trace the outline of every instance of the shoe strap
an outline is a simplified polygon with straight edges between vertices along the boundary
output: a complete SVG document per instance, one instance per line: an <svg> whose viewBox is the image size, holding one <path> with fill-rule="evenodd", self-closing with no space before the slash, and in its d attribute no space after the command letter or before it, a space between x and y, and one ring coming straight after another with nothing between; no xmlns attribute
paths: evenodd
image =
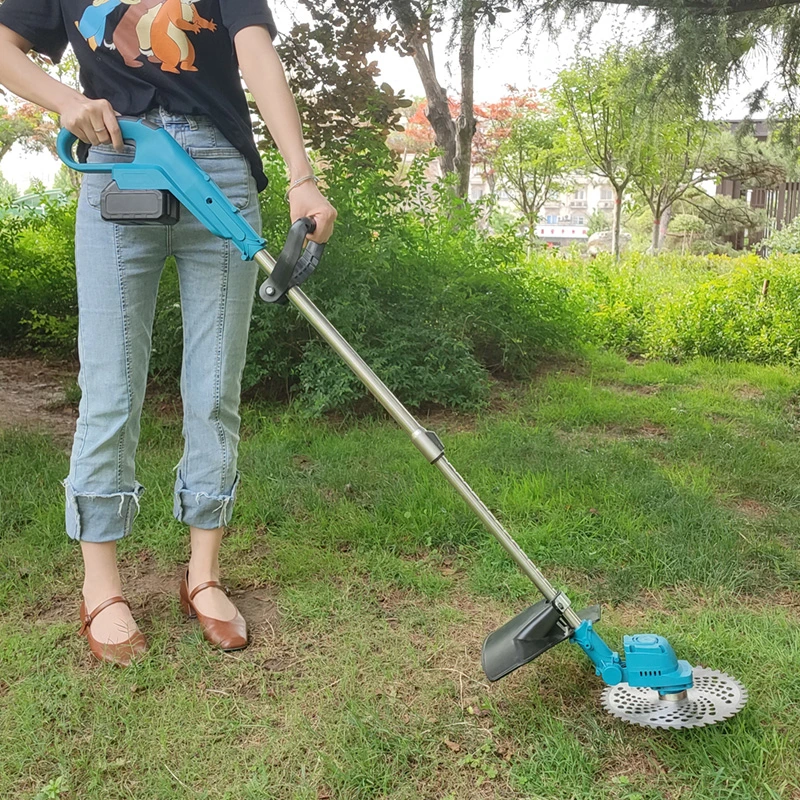
<svg viewBox="0 0 800 800"><path fill-rule="evenodd" d="M193 589L189 595L189 600L192 601L199 592L205 589L212 588L217 588L223 591L227 595L229 594L228 590L218 581L211 580L213 581L207 581L199 584Z"/></svg>
<svg viewBox="0 0 800 800"><path fill-rule="evenodd" d="M80 630L80 634L83 634L89 627L98 614L110 606L117 603L122 603L130 607L129 603L123 596L114 596L104 601L100 604L90 613L86 614Z"/></svg>

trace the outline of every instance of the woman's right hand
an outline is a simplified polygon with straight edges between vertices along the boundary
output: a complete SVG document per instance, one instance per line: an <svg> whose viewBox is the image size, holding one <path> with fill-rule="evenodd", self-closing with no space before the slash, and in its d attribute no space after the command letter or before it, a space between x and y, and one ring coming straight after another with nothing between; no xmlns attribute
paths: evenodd
<svg viewBox="0 0 800 800"><path fill-rule="evenodd" d="M61 119L62 126L83 141L93 145L112 143L116 150L123 151L123 139L117 120L117 115L109 102L103 99L93 100L76 93L77 96L66 101L63 106L58 109Z"/></svg>

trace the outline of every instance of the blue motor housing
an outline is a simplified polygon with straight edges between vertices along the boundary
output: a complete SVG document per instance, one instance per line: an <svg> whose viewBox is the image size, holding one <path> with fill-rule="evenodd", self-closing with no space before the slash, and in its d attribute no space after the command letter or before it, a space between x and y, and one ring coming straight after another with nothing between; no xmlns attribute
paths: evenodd
<svg viewBox="0 0 800 800"><path fill-rule="evenodd" d="M689 663L678 659L672 647L665 638L654 634L640 634L623 637L624 660L608 646L595 630L590 620L585 620L573 633L571 640L582 649L595 665L596 673L607 684L611 686L627 682L630 686L655 689L662 694L676 694L693 686L693 669Z"/></svg>
<svg viewBox="0 0 800 800"><path fill-rule="evenodd" d="M664 637L654 634L637 634L632 636L624 635L623 642L627 682L630 686L639 687L658 688L661 693L680 692L692 686L692 667L687 661L677 659L674 649Z"/></svg>

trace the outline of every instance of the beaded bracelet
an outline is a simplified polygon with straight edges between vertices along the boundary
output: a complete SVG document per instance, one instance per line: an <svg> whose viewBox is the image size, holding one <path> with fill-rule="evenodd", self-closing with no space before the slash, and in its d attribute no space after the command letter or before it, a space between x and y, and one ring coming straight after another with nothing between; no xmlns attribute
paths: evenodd
<svg viewBox="0 0 800 800"><path fill-rule="evenodd" d="M317 175L309 174L298 179L293 182L288 188L285 194L285 199L287 203L289 199L289 192L293 189L305 182L313 180L315 184L319 181Z"/></svg>

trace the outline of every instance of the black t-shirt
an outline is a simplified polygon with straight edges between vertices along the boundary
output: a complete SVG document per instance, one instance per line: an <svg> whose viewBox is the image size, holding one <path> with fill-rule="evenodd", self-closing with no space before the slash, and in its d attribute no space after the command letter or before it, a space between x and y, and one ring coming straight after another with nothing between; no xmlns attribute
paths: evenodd
<svg viewBox="0 0 800 800"><path fill-rule="evenodd" d="M265 25L273 38L277 32L267 0L4 0L0 6L0 22L31 42L35 50L58 62L70 42L80 64L80 79L87 98L107 100L120 115L137 115L159 105L175 114L208 115L228 139L248 160L260 192L267 184L254 140L249 112L239 73L232 39L239 30L252 25Z"/></svg>

